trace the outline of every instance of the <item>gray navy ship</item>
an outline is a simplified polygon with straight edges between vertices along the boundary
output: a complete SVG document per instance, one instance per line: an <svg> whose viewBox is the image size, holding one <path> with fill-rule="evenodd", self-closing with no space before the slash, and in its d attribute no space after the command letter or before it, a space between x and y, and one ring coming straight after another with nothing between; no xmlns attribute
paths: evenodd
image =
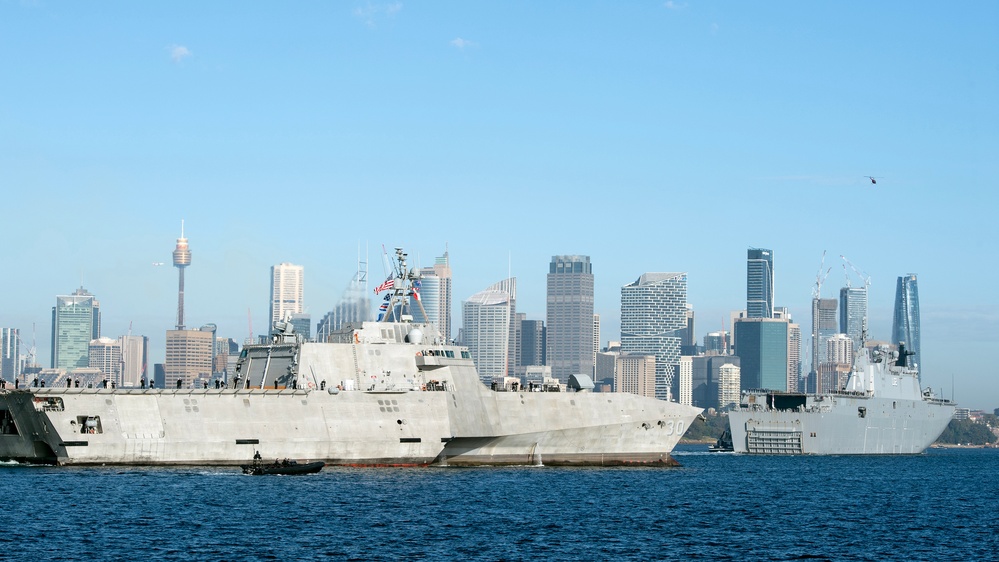
<svg viewBox="0 0 999 562"><path fill-rule="evenodd" d="M951 420L955 410L954 402L937 397L931 389L920 390L918 370L907 365L909 353L901 343L896 351L879 346L872 349L864 346L843 389L822 394L810 394L764 391L747 391L743 393L740 406L728 413L733 449L738 453L777 455L813 454L818 455L920 454L939 437Z"/></svg>
<svg viewBox="0 0 999 562"><path fill-rule="evenodd" d="M258 452L265 458L312 459L334 465L368 466L545 464L570 465L672 464L671 451L701 409L626 393L594 393L588 377L573 375L569 385L499 384L491 388L482 383L467 348L443 341L432 325L411 322L411 315L400 314L387 321L349 324L323 342L305 342L286 325L266 344L245 346L238 363L234 383L218 389L76 388L25 388L0 390L0 460L63 465L243 465ZM398 250L391 309L403 311L418 275L406 269L405 254Z"/></svg>

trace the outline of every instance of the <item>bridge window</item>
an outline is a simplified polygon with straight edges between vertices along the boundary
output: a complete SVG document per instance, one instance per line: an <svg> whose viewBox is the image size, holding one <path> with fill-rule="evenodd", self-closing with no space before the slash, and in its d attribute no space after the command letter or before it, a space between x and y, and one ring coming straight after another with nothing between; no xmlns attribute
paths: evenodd
<svg viewBox="0 0 999 562"><path fill-rule="evenodd" d="M36 411L64 411L65 408L62 397L52 397L36 396L33 400Z"/></svg>

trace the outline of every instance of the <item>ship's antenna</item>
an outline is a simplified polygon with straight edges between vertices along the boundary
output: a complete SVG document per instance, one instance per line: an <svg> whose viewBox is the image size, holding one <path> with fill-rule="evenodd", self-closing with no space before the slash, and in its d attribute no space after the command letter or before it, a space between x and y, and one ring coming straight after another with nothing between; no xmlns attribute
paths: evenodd
<svg viewBox="0 0 999 562"><path fill-rule="evenodd" d="M387 278L390 275L393 268L389 262L389 258L384 244L382 244L383 256L383 272Z"/></svg>

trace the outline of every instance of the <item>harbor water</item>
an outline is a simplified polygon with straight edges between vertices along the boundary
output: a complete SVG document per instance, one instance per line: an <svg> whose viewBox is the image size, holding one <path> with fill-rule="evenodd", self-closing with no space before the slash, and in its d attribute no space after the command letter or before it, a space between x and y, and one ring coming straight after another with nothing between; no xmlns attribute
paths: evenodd
<svg viewBox="0 0 999 562"><path fill-rule="evenodd" d="M706 446L682 446L675 452L682 468L562 468L538 466L494 468L353 469L330 467L312 476L245 476L237 468L59 467L0 464L0 557L15 560L277 560L300 559L377 560L420 559L544 560L765 560L985 560L997 557L999 541L995 532L995 509L999 502L999 449L933 449L922 455L898 457L768 457L706 452Z"/></svg>

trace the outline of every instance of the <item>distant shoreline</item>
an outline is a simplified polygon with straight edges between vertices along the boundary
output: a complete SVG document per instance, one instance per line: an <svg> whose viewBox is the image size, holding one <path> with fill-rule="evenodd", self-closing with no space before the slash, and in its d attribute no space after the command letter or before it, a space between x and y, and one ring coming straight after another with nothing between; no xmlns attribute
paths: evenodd
<svg viewBox="0 0 999 562"><path fill-rule="evenodd" d="M933 443L929 448L947 449L951 448L958 449L982 449L999 448L999 443L989 444L959 444ZM716 439L705 438L703 439L689 439L683 438L677 443L684 445L711 445L715 443Z"/></svg>
<svg viewBox="0 0 999 562"><path fill-rule="evenodd" d="M999 448L999 444L994 443L992 444L957 444L935 443L929 447L942 449L949 448L976 449Z"/></svg>
<svg viewBox="0 0 999 562"><path fill-rule="evenodd" d="M681 438L678 443L686 445L696 445L701 444L710 445L716 443L717 439L710 438L698 439L691 439Z"/></svg>

